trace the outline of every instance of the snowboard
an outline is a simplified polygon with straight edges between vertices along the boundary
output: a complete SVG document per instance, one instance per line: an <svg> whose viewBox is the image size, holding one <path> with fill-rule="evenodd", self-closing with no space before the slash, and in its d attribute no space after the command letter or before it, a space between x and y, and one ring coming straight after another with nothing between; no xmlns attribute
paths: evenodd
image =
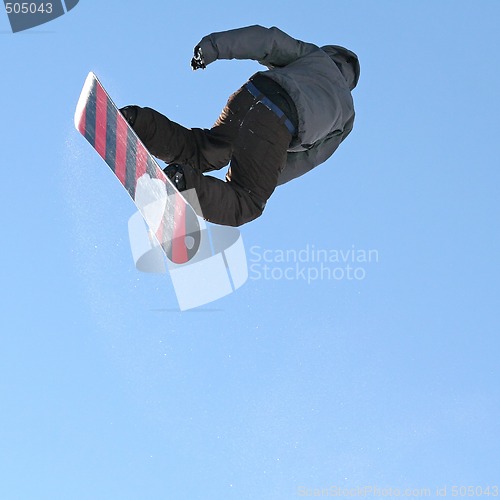
<svg viewBox="0 0 500 500"><path fill-rule="evenodd" d="M169 260L176 264L185 264L197 254L201 242L200 219L191 205L166 176L154 158L149 152L120 112L94 73L90 72L87 77L77 104L74 119L75 127L85 138L103 159L133 200L148 225L151 237L157 239Z"/></svg>

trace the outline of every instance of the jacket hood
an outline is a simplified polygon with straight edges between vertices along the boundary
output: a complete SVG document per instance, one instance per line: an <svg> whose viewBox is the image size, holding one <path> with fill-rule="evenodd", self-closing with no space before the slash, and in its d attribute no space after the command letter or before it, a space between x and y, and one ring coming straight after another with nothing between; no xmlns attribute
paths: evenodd
<svg viewBox="0 0 500 500"><path fill-rule="evenodd" d="M320 48L329 55L329 56L335 63L341 72L351 91L355 88L358 82L360 73L360 64L357 55L353 52L343 47L335 45L327 45Z"/></svg>

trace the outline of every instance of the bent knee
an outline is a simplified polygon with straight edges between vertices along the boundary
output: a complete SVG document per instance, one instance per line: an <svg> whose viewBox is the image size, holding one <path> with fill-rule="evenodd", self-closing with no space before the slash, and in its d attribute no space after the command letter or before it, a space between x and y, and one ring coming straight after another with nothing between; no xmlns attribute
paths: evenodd
<svg viewBox="0 0 500 500"><path fill-rule="evenodd" d="M246 204L245 209L239 210L236 214L233 226L239 227L260 217L264 210L266 203L256 203L251 197Z"/></svg>

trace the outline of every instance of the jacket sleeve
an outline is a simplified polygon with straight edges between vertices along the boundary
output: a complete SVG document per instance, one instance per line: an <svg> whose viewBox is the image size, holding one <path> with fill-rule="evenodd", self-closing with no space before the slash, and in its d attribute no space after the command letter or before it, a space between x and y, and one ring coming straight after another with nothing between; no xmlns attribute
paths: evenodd
<svg viewBox="0 0 500 500"><path fill-rule="evenodd" d="M205 64L207 65L218 59L252 59L268 67L282 67L287 65L304 55L318 48L314 45L294 39L276 27L268 28L256 25L248 27L210 34L202 39L198 45L202 50Z"/></svg>
<svg viewBox="0 0 500 500"><path fill-rule="evenodd" d="M278 180L278 185L284 184L295 178L299 177L308 172L320 164L325 162L335 151L338 147L341 141L340 136L335 136L325 139L317 143L310 149L306 151L296 152L289 152L287 156L287 162L285 167L280 174Z"/></svg>

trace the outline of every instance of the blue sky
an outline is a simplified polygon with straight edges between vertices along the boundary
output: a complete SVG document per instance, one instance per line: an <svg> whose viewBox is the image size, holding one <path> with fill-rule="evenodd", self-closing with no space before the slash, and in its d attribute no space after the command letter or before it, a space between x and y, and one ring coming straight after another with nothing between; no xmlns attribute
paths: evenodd
<svg viewBox="0 0 500 500"><path fill-rule="evenodd" d="M0 499L291 499L316 489L365 487L431 489L456 486L489 486L500 484L499 311L499 222L500 174L498 169L499 63L499 2L431 1L415 2L377 1L264 2L260 0L236 5L225 2L81 2L72 11L55 21L23 33L11 34L6 14L0 14L3 195L1 263L2 267L0 394ZM375 249L379 260L363 265L363 280L250 279L239 291L199 309L179 313L170 278L136 272L130 253L127 222L135 207L101 160L73 128L73 114L86 74L95 70L118 104L150 105L187 126L210 127L228 98L260 66L252 61L218 61L203 72L193 73L188 65L194 45L208 33L252 24L276 25L294 37L321 45L330 43L348 46L361 57L361 79L354 93L357 117L354 131L326 165L275 192L262 218L241 228L247 251L300 251L308 246L326 250Z"/></svg>

